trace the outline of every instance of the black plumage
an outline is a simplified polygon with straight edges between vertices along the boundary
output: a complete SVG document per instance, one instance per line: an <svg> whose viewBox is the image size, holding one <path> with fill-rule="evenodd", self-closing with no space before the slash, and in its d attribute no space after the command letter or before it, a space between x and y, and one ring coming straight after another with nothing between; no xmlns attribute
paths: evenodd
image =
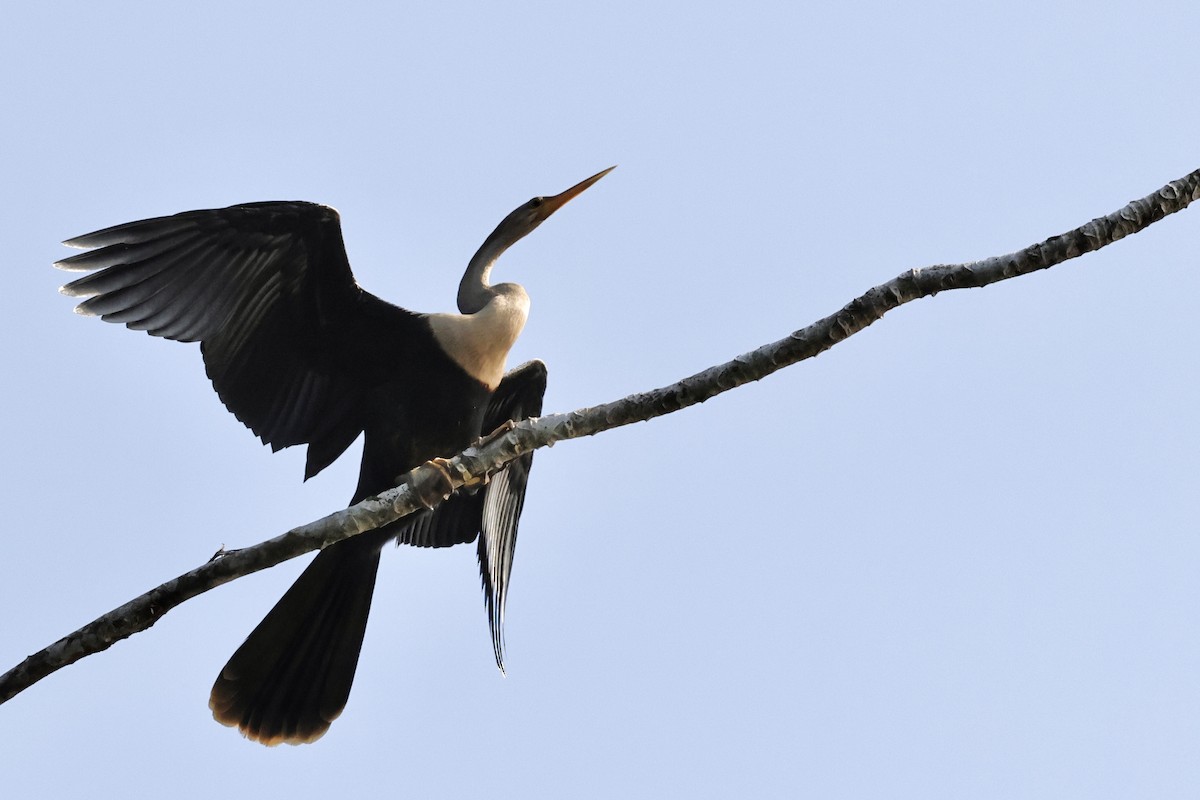
<svg viewBox="0 0 1200 800"><path fill-rule="evenodd" d="M331 464L362 433L365 441L354 503L392 487L398 477L432 458L452 456L505 422L540 413L547 372L541 361L526 362L492 386L487 364L499 365L523 323L527 300L519 285L486 283L491 264L509 247L608 170L555 197L533 199L509 215L479 249L460 285L460 316L417 314L388 303L361 289L350 272L336 210L306 202L268 202L189 212L106 228L65 242L90 251L59 261L57 267L91 273L63 287L64 294L86 298L76 310L161 337L200 344L207 373L226 407L272 449L307 444L306 479ZM321 736L346 705L365 631L381 549L390 540L429 548L476 541L496 661L503 671L503 614L515 542L532 456L527 455L507 466L476 494L457 494L436 508L323 549L234 654L214 684L209 703L216 719L265 744L310 742Z"/></svg>

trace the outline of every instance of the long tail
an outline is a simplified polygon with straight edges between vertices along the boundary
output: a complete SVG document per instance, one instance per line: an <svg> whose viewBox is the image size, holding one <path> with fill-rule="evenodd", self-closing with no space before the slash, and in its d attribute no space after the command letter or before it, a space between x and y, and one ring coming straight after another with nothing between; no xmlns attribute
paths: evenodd
<svg viewBox="0 0 1200 800"><path fill-rule="evenodd" d="M221 672L212 689L209 704L215 719L226 726L237 726L246 737L266 745L308 743L320 738L342 711L349 696L366 627L380 555L380 548L349 540L322 551L238 649Z"/></svg>

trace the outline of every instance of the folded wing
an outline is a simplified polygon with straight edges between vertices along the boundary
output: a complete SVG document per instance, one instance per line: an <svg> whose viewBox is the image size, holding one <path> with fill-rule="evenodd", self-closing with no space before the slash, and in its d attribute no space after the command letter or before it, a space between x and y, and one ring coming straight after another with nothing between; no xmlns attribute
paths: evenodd
<svg viewBox="0 0 1200 800"><path fill-rule="evenodd" d="M517 536L518 524L523 508L528 479L533 457L532 451L511 462L491 478L483 493L481 531L477 549L490 629L497 665L504 673L504 646L503 627L506 598ZM541 414L547 379L547 371L544 362L533 360L514 369L505 376L492 397L484 423L485 434L509 420L516 421Z"/></svg>

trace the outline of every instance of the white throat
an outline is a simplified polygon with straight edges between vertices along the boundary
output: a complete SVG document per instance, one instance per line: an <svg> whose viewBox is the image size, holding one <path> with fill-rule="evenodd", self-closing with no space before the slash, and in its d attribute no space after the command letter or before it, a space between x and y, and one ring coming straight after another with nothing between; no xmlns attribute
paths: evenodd
<svg viewBox="0 0 1200 800"><path fill-rule="evenodd" d="M427 316L435 339L444 352L449 356L472 377L494 391L503 377L507 355L523 329L529 313L530 303L527 293L518 284L500 284L491 288L496 292L481 310L471 314L436 313Z"/></svg>

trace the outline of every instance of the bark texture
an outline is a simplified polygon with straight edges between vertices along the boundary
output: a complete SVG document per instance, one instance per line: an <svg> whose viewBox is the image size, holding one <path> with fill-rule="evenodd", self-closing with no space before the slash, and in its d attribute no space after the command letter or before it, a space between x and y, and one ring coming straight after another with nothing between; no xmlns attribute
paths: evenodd
<svg viewBox="0 0 1200 800"><path fill-rule="evenodd" d="M449 462L453 489L474 482L533 449L672 413L821 353L867 327L901 304L949 290L981 287L1048 268L1114 243L1189 205L1200 196L1199 169L1110 214L1016 252L978 261L909 270L852 300L836 312L781 339L664 387L578 411L523 420L510 432L481 447L470 448ZM0 677L0 704L55 671L149 627L175 606L216 586L393 521L443 498L429 494L445 485L440 468L427 465L412 471L405 483L381 495L246 549L220 553L206 564L162 584L102 616L29 657Z"/></svg>

